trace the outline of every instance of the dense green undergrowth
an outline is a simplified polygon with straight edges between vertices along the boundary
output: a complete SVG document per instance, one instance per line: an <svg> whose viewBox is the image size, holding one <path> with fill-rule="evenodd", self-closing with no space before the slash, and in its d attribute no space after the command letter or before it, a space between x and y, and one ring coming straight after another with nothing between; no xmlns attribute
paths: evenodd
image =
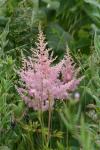
<svg viewBox="0 0 100 150"><path fill-rule="evenodd" d="M28 0L0 0L0 150L100 150L100 4L99 0ZM16 86L19 82L19 78L16 71L21 67L21 61L23 56L31 56L30 48L34 46L37 38L38 28L38 23L41 22L42 26L48 42L49 47L53 48L54 54L58 56L57 61L60 61L63 57L67 44L70 49L71 54L77 65L77 66L81 68L81 75L85 77L76 91L80 93L80 99L78 102L75 98L73 92L72 98L66 102L56 102L54 109L52 112L51 127L51 136L49 142L47 141L48 127L48 111L42 113L28 108L24 103L16 90Z"/></svg>

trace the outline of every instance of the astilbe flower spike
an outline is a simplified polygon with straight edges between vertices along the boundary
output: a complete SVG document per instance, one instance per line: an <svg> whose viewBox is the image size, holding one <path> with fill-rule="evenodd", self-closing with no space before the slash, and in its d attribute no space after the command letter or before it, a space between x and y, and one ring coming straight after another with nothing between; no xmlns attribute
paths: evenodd
<svg viewBox="0 0 100 150"><path fill-rule="evenodd" d="M39 27L38 41L36 44L37 48L33 51L33 55L27 59L24 58L23 62L23 66L20 70L19 73L22 83L21 87L17 88L18 91L21 97L27 105L35 110L40 110L44 111L49 109L49 104L51 108L52 108L54 104L54 100L57 99L67 99L69 95L70 91L72 91L76 88L80 81L80 79L76 79L75 74L75 69L72 64L70 57L68 56L59 63L54 66L52 64L55 59L52 58L53 54L51 53L50 57L48 52L52 50L46 48L47 44L45 41L45 37L43 33ZM60 73L62 76L61 80L60 78Z"/></svg>
<svg viewBox="0 0 100 150"><path fill-rule="evenodd" d="M84 77L84 76L81 77L77 79L77 75L79 74L80 70L80 68L77 68L76 70L76 66L69 52L69 49L67 49L67 52L64 58L64 63L61 71L62 75L62 79L64 83L68 83L67 90L71 91L71 92L75 90L79 84L80 82Z"/></svg>

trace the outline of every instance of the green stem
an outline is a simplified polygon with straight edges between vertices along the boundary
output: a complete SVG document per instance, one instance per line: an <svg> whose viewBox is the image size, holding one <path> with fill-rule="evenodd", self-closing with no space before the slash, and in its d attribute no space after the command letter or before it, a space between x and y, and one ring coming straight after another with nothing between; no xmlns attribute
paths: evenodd
<svg viewBox="0 0 100 150"><path fill-rule="evenodd" d="M43 148L46 142L46 140L44 132L44 127L45 129L44 125L43 116L43 112L41 111L39 111L39 120L41 128L42 140L42 144Z"/></svg>
<svg viewBox="0 0 100 150"><path fill-rule="evenodd" d="M48 121L48 132L47 139L49 145L49 143L51 134L50 130L51 126L51 99L49 97L49 108Z"/></svg>

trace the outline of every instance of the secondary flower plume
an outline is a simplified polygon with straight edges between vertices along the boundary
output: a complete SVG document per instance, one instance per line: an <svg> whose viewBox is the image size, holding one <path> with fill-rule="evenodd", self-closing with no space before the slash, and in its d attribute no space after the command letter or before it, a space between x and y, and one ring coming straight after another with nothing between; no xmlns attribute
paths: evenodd
<svg viewBox="0 0 100 150"><path fill-rule="evenodd" d="M49 109L49 107L53 107L54 103L57 98L59 100L66 99L64 100L68 99L69 93L70 93L77 88L77 86L81 80L81 78L77 79L77 71L75 68L75 64L74 66L71 58L69 54L67 54L63 60L54 66L53 63L53 62L56 58L53 59L53 52L52 54L51 49L47 49L47 42L45 42L45 37L43 33L39 27L39 30L38 39L36 44L37 48L33 50L32 51L32 57L30 57L27 59L24 58L23 62L23 66L18 73L19 73L20 79L22 82L22 83L19 88L17 88L18 91L21 97L27 105L35 110L40 110L44 111ZM49 51L51 53L51 55L49 55Z"/></svg>

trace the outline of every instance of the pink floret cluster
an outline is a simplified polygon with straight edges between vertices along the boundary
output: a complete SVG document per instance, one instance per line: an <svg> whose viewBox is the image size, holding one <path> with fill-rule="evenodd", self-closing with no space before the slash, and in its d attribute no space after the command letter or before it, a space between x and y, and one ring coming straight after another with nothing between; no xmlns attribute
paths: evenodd
<svg viewBox="0 0 100 150"><path fill-rule="evenodd" d="M52 109L55 102L55 100L67 100L71 92L73 92L77 87L82 79L82 76L81 78L77 78L77 75L79 71L79 69L74 69L76 68L70 55L67 53L62 61L55 65L53 65L53 63L55 59L53 59L53 54L51 51L51 49L47 49L47 44L45 41L45 37L41 29L39 29L38 40L38 41L36 44L37 48L33 50L32 51L33 55L27 59L24 58L23 62L23 66L18 73L20 77L20 79L22 83L17 89L21 97L28 106L29 107L34 109L35 110L40 110L45 111L49 109L50 106ZM49 51L52 54L50 55L49 56Z"/></svg>

